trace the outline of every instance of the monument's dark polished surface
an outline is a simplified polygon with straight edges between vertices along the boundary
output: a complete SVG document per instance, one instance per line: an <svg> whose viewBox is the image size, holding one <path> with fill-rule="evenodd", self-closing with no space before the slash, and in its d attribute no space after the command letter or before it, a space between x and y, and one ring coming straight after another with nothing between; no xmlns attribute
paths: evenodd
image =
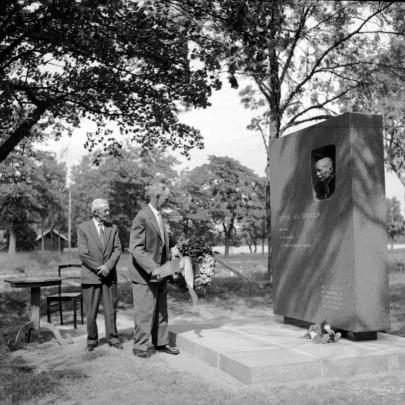
<svg viewBox="0 0 405 405"><path fill-rule="evenodd" d="M382 133L382 120L380 116L354 113L348 113L273 141L270 149L271 199L273 251L272 259L273 279L274 313L289 319L312 323L326 320L335 328L349 331L352 336L368 336L375 331L389 328L388 278L386 271L386 246L384 172ZM325 163L333 166L333 178L329 177L320 197L317 171L320 159Z"/></svg>

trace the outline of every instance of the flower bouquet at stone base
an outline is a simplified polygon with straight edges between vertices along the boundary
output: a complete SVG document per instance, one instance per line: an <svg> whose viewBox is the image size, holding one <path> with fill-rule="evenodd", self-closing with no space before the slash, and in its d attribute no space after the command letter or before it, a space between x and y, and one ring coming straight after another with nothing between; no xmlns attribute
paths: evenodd
<svg viewBox="0 0 405 405"><path fill-rule="evenodd" d="M212 248L208 245L203 237L200 238L192 237L188 240L177 244L171 250L171 260L159 268L159 274L161 278L171 275L178 275L184 279L187 288L194 304L198 301L198 295L205 295L207 289L211 284L213 276L215 272L215 260L213 256Z"/></svg>
<svg viewBox="0 0 405 405"><path fill-rule="evenodd" d="M335 343L339 341L341 337L341 332L335 332L327 322L323 321L322 323L318 324L314 324L310 326L308 330L304 336L304 338L309 339L313 341L313 343Z"/></svg>

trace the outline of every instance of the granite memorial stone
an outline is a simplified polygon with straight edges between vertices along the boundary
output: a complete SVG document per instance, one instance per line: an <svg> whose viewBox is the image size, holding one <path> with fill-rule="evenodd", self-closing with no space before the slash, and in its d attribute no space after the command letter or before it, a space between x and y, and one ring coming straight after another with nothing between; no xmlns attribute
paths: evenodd
<svg viewBox="0 0 405 405"><path fill-rule="evenodd" d="M316 323L326 320L332 327L346 331L351 339L376 337L376 331L389 329L388 277L386 270L386 247L384 164L382 134L382 117L375 115L348 113L275 140L271 144L270 172L273 252L272 256L274 313L285 317L286 321Z"/></svg>

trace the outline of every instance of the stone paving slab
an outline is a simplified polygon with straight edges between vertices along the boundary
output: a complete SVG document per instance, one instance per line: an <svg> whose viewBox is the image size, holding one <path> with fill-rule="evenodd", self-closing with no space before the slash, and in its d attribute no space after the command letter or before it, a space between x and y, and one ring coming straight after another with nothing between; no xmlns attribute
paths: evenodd
<svg viewBox="0 0 405 405"><path fill-rule="evenodd" d="M269 316L255 319L207 321L178 319L172 321L170 328L170 339L172 344L230 375L245 384L252 384L266 381L279 383L326 377L347 378L356 375L397 370L405 370L405 338L378 332L378 339L374 341L353 342L345 339L333 344L316 344L304 338L305 329L282 323L278 317Z"/></svg>

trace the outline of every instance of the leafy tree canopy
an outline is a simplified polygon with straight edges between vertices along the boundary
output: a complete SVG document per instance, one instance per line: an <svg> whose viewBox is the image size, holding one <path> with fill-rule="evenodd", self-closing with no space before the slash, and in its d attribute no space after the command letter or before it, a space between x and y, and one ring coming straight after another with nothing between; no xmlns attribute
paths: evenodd
<svg viewBox="0 0 405 405"><path fill-rule="evenodd" d="M254 205L256 195L260 193L260 179L252 170L244 166L232 158L226 157L209 156L209 163L205 164L190 171L184 185L184 189L189 197L190 209L191 213L195 213L191 219L196 220L200 217L205 218L210 218L214 225L218 226L223 233L225 244L225 254L229 254L229 247L231 239L236 232L236 225Z"/></svg>
<svg viewBox="0 0 405 405"><path fill-rule="evenodd" d="M36 151L29 143L21 144L18 150L9 155L7 159L0 164L0 222L4 224L10 235L9 251L12 255L19 244L18 231L28 230L30 224L37 224L42 222L48 226L53 226L63 209L65 197L66 171L64 164L58 163L52 153Z"/></svg>
<svg viewBox="0 0 405 405"><path fill-rule="evenodd" d="M202 148L202 138L198 131L177 121L177 111L188 106L206 107L212 88L220 88L220 83L215 72L218 67L217 61L204 51L204 38L192 23L186 20L169 1L83 0L79 1L63 0L1 0L0 8L0 162L24 139L46 135L58 138L62 132L78 126L82 117L91 118L97 125L97 131L88 134L86 146L91 151L98 145L116 155L120 148L105 125L110 121L116 122L121 132L146 149L159 145L163 147L178 148L185 154L193 147Z"/></svg>
<svg viewBox="0 0 405 405"><path fill-rule="evenodd" d="M393 12L394 2L361 2L281 0L268 1L226 0L222 1L210 0L187 0L174 2L183 5L182 9L190 16L205 22L201 26L211 38L211 47L225 63L231 85L238 87L240 77L249 77L255 83L241 91L242 99L248 108L264 111L252 123L253 128L269 129L272 138L277 138L292 126L308 121L329 117L335 113L336 101L345 95L361 89L370 83L368 75L352 77L360 69L375 71L385 62L380 52L385 46L385 36L405 34L395 30ZM401 65L390 63L391 68L403 70Z"/></svg>
<svg viewBox="0 0 405 405"><path fill-rule="evenodd" d="M260 177L260 180L255 183L255 193L253 193L249 206L245 210L243 218L241 221L241 232L251 252L256 254L258 242L261 241L263 251L264 249L264 241L267 236L267 227L265 205L265 201L266 179Z"/></svg>
<svg viewBox="0 0 405 405"><path fill-rule="evenodd" d="M169 182L173 181L176 174L174 167L177 163L176 159L157 149L146 154L138 148L125 144L120 157L106 156L99 165L94 165L94 155L85 156L78 165L72 168L72 184L71 188L73 213L73 229L76 229L79 223L90 218L91 214L91 201L96 198L106 198L109 202L111 209L111 219L119 228L121 240L125 247L129 245L129 233L134 217L147 201L146 188L156 176L164 177ZM73 234L73 241L76 235Z"/></svg>
<svg viewBox="0 0 405 405"><path fill-rule="evenodd" d="M387 232L392 244L397 238L405 233L405 220L401 212L401 205L399 200L396 197L386 200L387 226Z"/></svg>
<svg viewBox="0 0 405 405"><path fill-rule="evenodd" d="M342 98L340 102L343 108L353 111L365 111L382 115L384 119L384 138L386 167L396 173L401 182L405 187L405 71L396 67L405 67L405 46L402 34L405 30L405 6L404 2L398 2L391 11L391 21L392 29L399 34L386 38L386 44L380 55L381 62L378 69L369 70L359 69L353 77L354 81L360 76L367 76L370 84L360 92L356 92L349 97Z"/></svg>
<svg viewBox="0 0 405 405"><path fill-rule="evenodd" d="M397 30L396 22L400 21L393 11L398 6L393 2L384 2L289 0L264 1L260 0L186 0L179 1L190 16L205 21L203 27L212 40L212 47L226 67L231 85L237 89L241 78L249 78L252 84L239 90L243 103L248 108L257 111L257 115L251 122L249 129L256 131L262 136L269 164L271 140L279 137L294 126L312 121L328 118L340 112L338 101L346 96L350 97L361 92L372 84L372 73L380 70L384 66L398 73L404 72L404 67L393 59L387 59L384 51L388 37L397 36L402 39L404 35L404 29ZM269 254L268 273L271 274L270 172L267 164L266 207Z"/></svg>

